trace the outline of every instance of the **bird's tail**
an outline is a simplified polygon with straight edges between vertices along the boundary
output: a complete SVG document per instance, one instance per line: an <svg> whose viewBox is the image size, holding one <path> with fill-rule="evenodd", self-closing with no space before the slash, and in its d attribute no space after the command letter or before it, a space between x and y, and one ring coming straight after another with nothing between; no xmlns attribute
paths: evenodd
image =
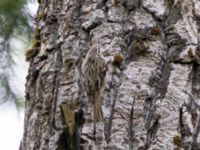
<svg viewBox="0 0 200 150"><path fill-rule="evenodd" d="M100 91L97 91L95 94L94 104L93 108L93 112L94 122L99 122L103 121L103 116L102 105L102 101L100 93Z"/></svg>

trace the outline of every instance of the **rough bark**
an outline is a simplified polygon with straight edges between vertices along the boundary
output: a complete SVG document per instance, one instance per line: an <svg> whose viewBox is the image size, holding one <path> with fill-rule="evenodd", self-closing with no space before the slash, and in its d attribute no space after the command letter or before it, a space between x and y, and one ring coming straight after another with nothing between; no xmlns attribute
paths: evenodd
<svg viewBox="0 0 200 150"><path fill-rule="evenodd" d="M196 0L119 0L42 0L39 7L36 20L37 24L35 35L36 42L26 55L30 64L26 87L26 106L23 138L21 142L20 150L42 150L91 149L124 150L130 149L137 150L147 149L151 150L162 150L185 149L196 150L200 149L200 106L199 102L200 94L200 49L199 45L200 17L200 2ZM84 89L83 80L81 73L81 65L92 43L97 43L101 53L108 65L104 90L102 90L104 121L94 124L91 115L91 107Z"/></svg>

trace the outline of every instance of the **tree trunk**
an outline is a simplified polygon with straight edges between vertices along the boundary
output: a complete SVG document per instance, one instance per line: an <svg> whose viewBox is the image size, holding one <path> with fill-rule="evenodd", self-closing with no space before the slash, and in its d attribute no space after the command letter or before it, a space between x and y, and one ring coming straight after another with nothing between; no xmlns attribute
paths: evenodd
<svg viewBox="0 0 200 150"><path fill-rule="evenodd" d="M27 59L30 63L26 86L26 106L23 138L19 150L77 150L82 149L87 150L91 149L112 150L166 150L181 149L200 150L200 106L199 102L200 94L200 49L199 45L200 13L200 2L196 0L142 0L99 0L41 0L38 11L36 21L37 26L35 32L33 46L26 54ZM99 122L94 122L92 115L92 104L88 99L83 82L83 76L81 70L81 65L87 53L93 44L96 44L108 67L103 87L101 93L102 105L104 120Z"/></svg>

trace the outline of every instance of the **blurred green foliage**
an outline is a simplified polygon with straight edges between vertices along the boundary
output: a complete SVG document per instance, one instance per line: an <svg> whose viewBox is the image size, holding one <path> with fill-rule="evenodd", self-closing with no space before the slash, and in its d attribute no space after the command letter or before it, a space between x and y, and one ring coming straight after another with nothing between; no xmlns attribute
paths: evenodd
<svg viewBox="0 0 200 150"><path fill-rule="evenodd" d="M0 88L4 88L3 90L6 93L2 93L2 91L2 89L0 94L5 96L1 96L0 100L0 104L4 102L9 100L13 100L18 108L19 104L19 100L22 99L18 97L13 89L11 81L11 76L13 76L12 65L13 65L12 58L13 51L16 50L11 48L10 43L12 38L18 38L21 36L25 37L30 39L31 31L31 26L29 25L28 18L27 10L25 8L26 4L31 1L29 0L0 0Z"/></svg>
<svg viewBox="0 0 200 150"><path fill-rule="evenodd" d="M28 15L24 14L24 7L27 2L26 0L0 0L0 35L7 39L11 37L16 29L18 32L22 32L26 31L30 29L30 27L27 20L27 16Z"/></svg>

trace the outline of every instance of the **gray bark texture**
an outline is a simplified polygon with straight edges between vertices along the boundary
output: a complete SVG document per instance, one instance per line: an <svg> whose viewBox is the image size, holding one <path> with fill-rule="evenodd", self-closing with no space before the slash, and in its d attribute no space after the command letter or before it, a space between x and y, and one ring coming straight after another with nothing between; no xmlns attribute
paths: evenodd
<svg viewBox="0 0 200 150"><path fill-rule="evenodd" d="M199 43L200 19L200 1L195 0L84 0L41 0L37 15L33 47L26 53L26 57L30 64L26 86L26 102L23 138L19 150L144 150L200 150L200 47ZM85 89L81 66L88 52L95 43L102 58L106 61L107 69L105 80L100 94L102 102L103 121L95 122L92 116L92 103L88 99Z"/></svg>

